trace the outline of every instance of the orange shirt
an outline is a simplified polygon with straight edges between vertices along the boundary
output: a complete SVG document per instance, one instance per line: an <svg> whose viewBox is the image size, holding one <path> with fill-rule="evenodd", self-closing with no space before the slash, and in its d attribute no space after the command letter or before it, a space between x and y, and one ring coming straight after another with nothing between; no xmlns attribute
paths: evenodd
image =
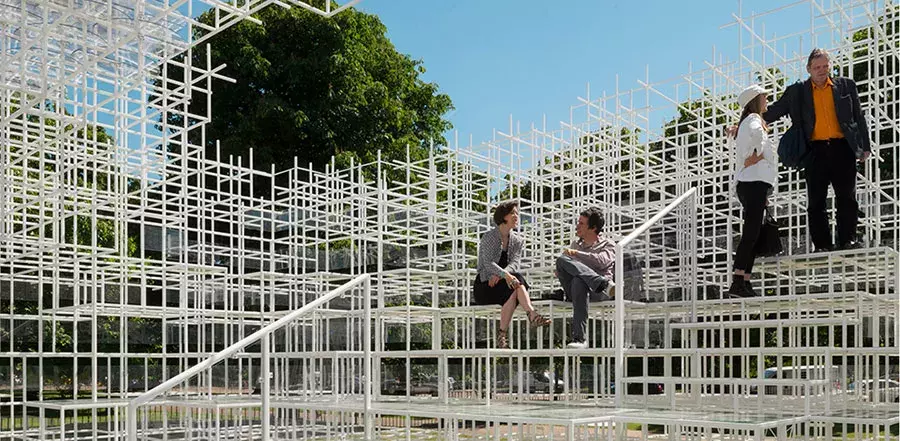
<svg viewBox="0 0 900 441"><path fill-rule="evenodd" d="M812 81L812 90L815 115L815 125L810 139L815 141L818 140L825 140L844 137L837 119L835 108L833 93L833 85L832 81L829 77L823 86L819 87Z"/></svg>

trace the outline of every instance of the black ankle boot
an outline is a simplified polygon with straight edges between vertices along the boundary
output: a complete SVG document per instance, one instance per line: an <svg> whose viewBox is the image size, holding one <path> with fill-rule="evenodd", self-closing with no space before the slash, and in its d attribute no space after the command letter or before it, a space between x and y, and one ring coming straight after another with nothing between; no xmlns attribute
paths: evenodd
<svg viewBox="0 0 900 441"><path fill-rule="evenodd" d="M727 293L730 297L744 297L744 295L746 288L743 277L741 276L734 276L731 284L729 289Z"/></svg>
<svg viewBox="0 0 900 441"><path fill-rule="evenodd" d="M755 297L759 296L759 292L758 294L753 288L752 283L748 280L745 279L743 282L744 284L745 293L744 297Z"/></svg>
<svg viewBox="0 0 900 441"><path fill-rule="evenodd" d="M753 289L751 282L742 276L733 276L732 283L728 291L728 295L732 298L739 298L756 297L760 295Z"/></svg>

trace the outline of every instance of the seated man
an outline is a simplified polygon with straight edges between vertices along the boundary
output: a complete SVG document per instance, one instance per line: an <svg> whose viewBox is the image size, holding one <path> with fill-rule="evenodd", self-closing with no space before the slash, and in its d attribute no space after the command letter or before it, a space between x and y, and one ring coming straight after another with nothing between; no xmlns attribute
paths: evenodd
<svg viewBox="0 0 900 441"><path fill-rule="evenodd" d="M605 223L600 209L592 206L580 213L576 228L577 239L567 248L557 260L556 273L567 299L573 302L574 313L572 327L572 339L567 347L579 350L588 346L585 338L589 301L610 300L609 291L614 285L612 281L615 263L615 243L599 234Z"/></svg>

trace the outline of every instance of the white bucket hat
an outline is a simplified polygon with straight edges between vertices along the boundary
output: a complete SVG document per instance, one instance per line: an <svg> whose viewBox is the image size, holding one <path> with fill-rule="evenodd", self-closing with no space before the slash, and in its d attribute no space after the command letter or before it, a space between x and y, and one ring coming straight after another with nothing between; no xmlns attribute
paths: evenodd
<svg viewBox="0 0 900 441"><path fill-rule="evenodd" d="M740 94L737 99L737 101L740 107L743 108L750 102L759 95L768 93L768 91L761 86L757 84L753 84L744 89Z"/></svg>

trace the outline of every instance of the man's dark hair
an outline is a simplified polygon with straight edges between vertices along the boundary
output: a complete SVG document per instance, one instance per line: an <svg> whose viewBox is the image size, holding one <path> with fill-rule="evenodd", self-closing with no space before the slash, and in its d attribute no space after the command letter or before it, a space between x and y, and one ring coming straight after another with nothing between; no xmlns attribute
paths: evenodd
<svg viewBox="0 0 900 441"><path fill-rule="evenodd" d="M603 211L598 207L589 207L580 213L580 216L583 216L587 218L587 222L588 228L593 229L596 233L600 233L605 225L605 221L603 215Z"/></svg>
<svg viewBox="0 0 900 441"><path fill-rule="evenodd" d="M519 202L515 200L500 202L496 207L494 211L493 216L494 223L498 226L505 222L505 217L509 214L515 209L519 207Z"/></svg>
<svg viewBox="0 0 900 441"><path fill-rule="evenodd" d="M816 48L811 51L808 58L807 67L808 69L811 65L812 61L817 58L824 57L830 60L831 58L829 53L824 49L820 48Z"/></svg>

